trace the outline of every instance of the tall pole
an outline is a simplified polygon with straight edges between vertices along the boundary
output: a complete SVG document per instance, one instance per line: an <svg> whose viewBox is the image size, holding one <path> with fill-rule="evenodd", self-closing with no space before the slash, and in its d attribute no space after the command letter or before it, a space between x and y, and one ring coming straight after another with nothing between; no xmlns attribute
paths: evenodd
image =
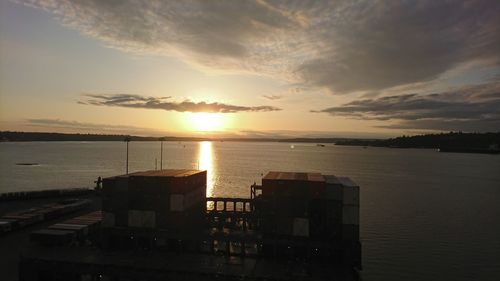
<svg viewBox="0 0 500 281"><path fill-rule="evenodd" d="M124 140L126 143L126 174L128 174L129 166L129 143L131 140L130 136L126 136Z"/></svg>
<svg viewBox="0 0 500 281"><path fill-rule="evenodd" d="M161 144L160 159L160 170L163 170L162 161L163 163L163 142L165 139L166 138L162 137L160 138L159 139Z"/></svg>

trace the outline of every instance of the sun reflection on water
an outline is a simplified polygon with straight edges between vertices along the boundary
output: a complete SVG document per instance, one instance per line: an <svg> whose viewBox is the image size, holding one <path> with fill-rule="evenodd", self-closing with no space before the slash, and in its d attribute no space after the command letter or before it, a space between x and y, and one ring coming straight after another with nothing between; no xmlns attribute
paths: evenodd
<svg viewBox="0 0 500 281"><path fill-rule="evenodd" d="M198 170L207 170L207 188L206 193L207 197L213 197L214 193L214 175L215 171L213 159L213 155L212 142L208 141L203 141L199 143L198 158Z"/></svg>

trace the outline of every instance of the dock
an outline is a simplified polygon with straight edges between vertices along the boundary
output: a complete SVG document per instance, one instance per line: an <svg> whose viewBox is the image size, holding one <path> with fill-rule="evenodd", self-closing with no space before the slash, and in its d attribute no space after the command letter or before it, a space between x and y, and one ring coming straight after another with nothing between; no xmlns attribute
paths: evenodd
<svg viewBox="0 0 500 281"><path fill-rule="evenodd" d="M141 172L104 179L102 198L102 211L96 212L52 225L32 233L32 244L22 255L19 266L19 280L28 281L55 280L231 280L358 280L361 269L361 244L359 238L359 187L348 178L310 173L270 172L262 180L262 185L250 185L250 198L206 197L206 171L188 170L162 170Z"/></svg>

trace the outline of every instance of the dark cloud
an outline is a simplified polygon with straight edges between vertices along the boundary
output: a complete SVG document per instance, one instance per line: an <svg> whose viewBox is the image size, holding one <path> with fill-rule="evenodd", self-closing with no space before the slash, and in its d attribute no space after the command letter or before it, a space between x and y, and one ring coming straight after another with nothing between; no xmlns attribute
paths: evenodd
<svg viewBox="0 0 500 281"><path fill-rule="evenodd" d="M214 69L242 71L276 77L309 87L325 87L336 93L347 93L360 90L374 91L395 86L431 80L461 64L479 60L498 66L500 53L500 6L497 0L443 1L428 0L410 1L241 1L113 1L28 0L29 5L40 7L53 13L65 24L103 41L112 46L127 50L158 53L175 56L195 64Z"/></svg>
<svg viewBox="0 0 500 281"><path fill-rule="evenodd" d="M500 7L497 1L384 1L352 2L342 11L346 14L333 13L331 20L336 22L332 29L323 29L319 37L327 44L320 57L306 62L297 69L306 82L327 87L336 92L348 92L358 90L377 90L405 84L435 79L444 72L464 62L480 59L490 59L497 64L500 52L500 23L499 19ZM339 16L342 20L334 20Z"/></svg>
<svg viewBox="0 0 500 281"><path fill-rule="evenodd" d="M411 130L419 130L454 131L477 132L500 132L500 120L498 117L497 119L475 120L451 120L433 119L411 120L405 120L401 121L396 124L386 125L382 125L376 127L380 128L394 129Z"/></svg>
<svg viewBox="0 0 500 281"><path fill-rule="evenodd" d="M284 96L278 95L262 95L263 98L270 100L278 100L282 98Z"/></svg>
<svg viewBox="0 0 500 281"><path fill-rule="evenodd" d="M404 129L419 129L464 130L471 128L483 131L487 130L500 131L500 82L493 82L483 84L463 87L445 92L436 93L424 95L410 94L395 96L387 96L374 99L363 99L350 102L341 106L312 111L316 112L327 113L333 116L341 116L369 120L395 120L400 123L380 126L384 127Z"/></svg>
<svg viewBox="0 0 500 281"><path fill-rule="evenodd" d="M107 95L93 94L84 95L87 99L84 101L79 101L80 104L103 106L113 106L133 108L160 109L168 111L189 112L227 113L246 112L261 112L278 111L282 109L272 106L239 106L215 102L211 103L205 102L195 102L187 100L181 102L169 101L170 97L148 97L136 95L122 94Z"/></svg>

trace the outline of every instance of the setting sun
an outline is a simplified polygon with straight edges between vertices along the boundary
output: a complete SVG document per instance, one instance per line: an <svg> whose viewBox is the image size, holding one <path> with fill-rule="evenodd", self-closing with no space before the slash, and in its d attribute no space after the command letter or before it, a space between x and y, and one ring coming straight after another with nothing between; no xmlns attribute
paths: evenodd
<svg viewBox="0 0 500 281"><path fill-rule="evenodd" d="M220 131L224 129L225 125L225 116L220 113L193 113L190 117L190 125L194 130L206 132L211 131Z"/></svg>

